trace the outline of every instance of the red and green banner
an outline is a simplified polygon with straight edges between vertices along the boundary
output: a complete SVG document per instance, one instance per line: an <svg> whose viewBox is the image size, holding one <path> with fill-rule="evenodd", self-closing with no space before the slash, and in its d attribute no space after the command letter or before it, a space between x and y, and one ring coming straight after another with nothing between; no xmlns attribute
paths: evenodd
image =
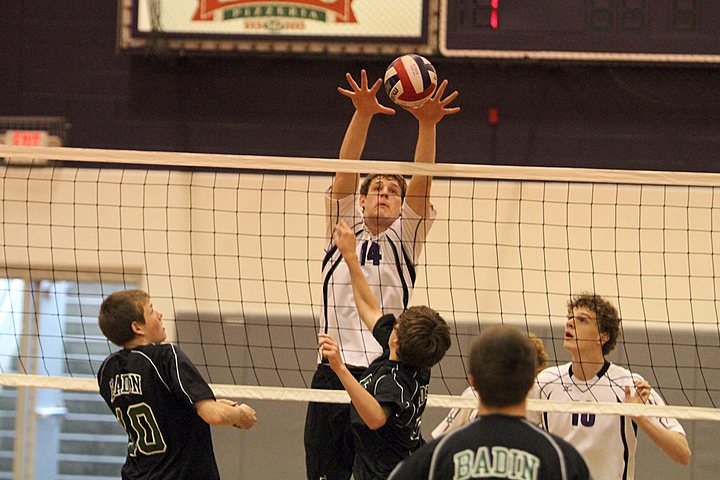
<svg viewBox="0 0 720 480"><path fill-rule="evenodd" d="M245 0L197 0L197 8L192 18L193 21L206 21L227 20L242 18L275 17L310 19L324 22L331 21L338 23L357 23L352 7L353 0L297 0L289 1L279 0L271 1Z"/></svg>

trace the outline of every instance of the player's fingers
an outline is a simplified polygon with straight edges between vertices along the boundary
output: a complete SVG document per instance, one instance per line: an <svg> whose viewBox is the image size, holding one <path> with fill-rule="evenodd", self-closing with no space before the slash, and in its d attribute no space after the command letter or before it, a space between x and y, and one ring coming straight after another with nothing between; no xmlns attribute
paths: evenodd
<svg viewBox="0 0 720 480"><path fill-rule="evenodd" d="M245 408L240 407L243 412L243 418L237 423L233 426L243 429L248 429L252 427L257 421L256 412L251 408L244 405Z"/></svg>
<svg viewBox="0 0 720 480"><path fill-rule="evenodd" d="M445 108L443 111L445 115L451 115L459 112L460 111L460 107L454 107L450 108Z"/></svg>
<svg viewBox="0 0 720 480"><path fill-rule="evenodd" d="M441 105L445 106L453 101L457 98L459 94L458 91L454 91L446 97L444 98L440 101Z"/></svg>
<svg viewBox="0 0 720 480"><path fill-rule="evenodd" d="M334 229L334 232L335 236L340 237L347 229L348 228L346 224L342 223L342 219L341 221L337 223Z"/></svg>
<svg viewBox="0 0 720 480"><path fill-rule="evenodd" d="M368 83L367 74L365 69L361 69L361 82L360 87L363 89L367 89L368 87Z"/></svg>
<svg viewBox="0 0 720 480"><path fill-rule="evenodd" d="M326 336L320 339L318 345L323 354L330 353L338 349L338 348L334 340L330 336Z"/></svg>
<svg viewBox="0 0 720 480"><path fill-rule="evenodd" d="M370 87L370 92L374 94L377 93L377 92L382 84L382 79L378 78L373 84L371 88Z"/></svg>
<svg viewBox="0 0 720 480"><path fill-rule="evenodd" d="M350 73L346 73L346 78L349 84L354 91L356 91L360 88Z"/></svg>
<svg viewBox="0 0 720 480"><path fill-rule="evenodd" d="M447 86L448 82L447 80L443 80L439 86L438 87L434 95L433 94L433 99L441 99Z"/></svg>
<svg viewBox="0 0 720 480"><path fill-rule="evenodd" d="M348 90L341 87L337 87L338 92L343 95L350 98L353 97L354 93L353 91Z"/></svg>

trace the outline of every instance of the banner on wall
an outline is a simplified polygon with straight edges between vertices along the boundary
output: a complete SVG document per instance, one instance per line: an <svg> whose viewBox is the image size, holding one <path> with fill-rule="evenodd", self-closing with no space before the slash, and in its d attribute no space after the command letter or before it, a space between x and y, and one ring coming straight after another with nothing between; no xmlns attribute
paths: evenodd
<svg viewBox="0 0 720 480"><path fill-rule="evenodd" d="M383 53L410 52L433 53L435 45L430 40L428 32L434 31L437 20L436 0L157 0L121 0L119 47L126 49L135 49L150 46L172 50L202 50L216 52L239 50L307 52L311 53L334 52Z"/></svg>

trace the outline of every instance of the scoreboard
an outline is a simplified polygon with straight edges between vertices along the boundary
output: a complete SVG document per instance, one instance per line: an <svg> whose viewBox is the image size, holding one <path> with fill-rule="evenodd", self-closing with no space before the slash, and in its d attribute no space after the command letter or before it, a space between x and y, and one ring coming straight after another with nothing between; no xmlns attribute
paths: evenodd
<svg viewBox="0 0 720 480"><path fill-rule="evenodd" d="M439 48L443 55L454 57L499 58L599 61L619 61L720 63L720 3L713 0L441 0Z"/></svg>

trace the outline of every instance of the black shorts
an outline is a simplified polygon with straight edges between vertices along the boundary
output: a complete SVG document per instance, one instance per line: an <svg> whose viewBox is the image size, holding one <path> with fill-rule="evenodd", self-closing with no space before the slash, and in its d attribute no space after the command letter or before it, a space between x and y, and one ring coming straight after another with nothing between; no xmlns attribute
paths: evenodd
<svg viewBox="0 0 720 480"><path fill-rule="evenodd" d="M304 437L307 480L348 480L351 476L355 453L353 436L350 426L350 404L324 403L309 402L305 425ZM311 389L343 390L344 388L338 377L327 364L319 364L311 382ZM366 368L347 367L356 379L360 378Z"/></svg>

